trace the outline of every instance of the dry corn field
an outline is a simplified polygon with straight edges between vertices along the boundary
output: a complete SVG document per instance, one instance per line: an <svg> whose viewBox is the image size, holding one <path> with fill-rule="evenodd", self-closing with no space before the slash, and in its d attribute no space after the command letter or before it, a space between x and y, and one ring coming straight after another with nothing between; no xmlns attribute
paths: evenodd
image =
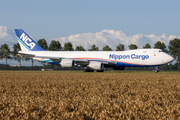
<svg viewBox="0 0 180 120"><path fill-rule="evenodd" d="M138 119L180 119L180 74L157 74L153 73L151 74L137 73L139 74L131 73L81 73L75 72L0 72L0 119L64 119L72 120L77 119L81 120L112 119L131 119L129 120Z"/></svg>

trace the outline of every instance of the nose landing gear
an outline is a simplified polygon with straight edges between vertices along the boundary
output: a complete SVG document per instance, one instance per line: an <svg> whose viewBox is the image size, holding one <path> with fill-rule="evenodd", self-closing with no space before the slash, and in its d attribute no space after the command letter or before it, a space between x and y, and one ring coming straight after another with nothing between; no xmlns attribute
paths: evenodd
<svg viewBox="0 0 180 120"><path fill-rule="evenodd" d="M156 73L160 72L159 71L159 66L156 66L153 71Z"/></svg>

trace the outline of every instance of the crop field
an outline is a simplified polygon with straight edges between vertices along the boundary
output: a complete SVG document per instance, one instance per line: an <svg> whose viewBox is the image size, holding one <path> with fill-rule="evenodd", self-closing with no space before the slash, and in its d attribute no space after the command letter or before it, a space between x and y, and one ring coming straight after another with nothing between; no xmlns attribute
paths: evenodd
<svg viewBox="0 0 180 120"><path fill-rule="evenodd" d="M122 73L114 72L96 73L70 72L16 72L0 71L0 119L63 119L72 120L76 119L81 120L118 119L127 119L131 120L138 119L180 119L180 74L166 73L139 73Z"/></svg>

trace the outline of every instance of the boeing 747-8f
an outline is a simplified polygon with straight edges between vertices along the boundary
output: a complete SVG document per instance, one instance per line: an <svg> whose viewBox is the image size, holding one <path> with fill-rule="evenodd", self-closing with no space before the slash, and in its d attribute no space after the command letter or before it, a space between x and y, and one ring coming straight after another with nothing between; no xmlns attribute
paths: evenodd
<svg viewBox="0 0 180 120"><path fill-rule="evenodd" d="M22 50L17 53L22 57L31 58L38 61L45 62L62 66L63 67L72 67L76 66L85 67L85 71L88 72L92 72L95 70L98 72L102 72L104 71L104 67L111 68L115 70L124 70L126 66L127 67L149 67L154 66L158 67L158 66L166 64L173 61L173 57L172 57L161 50L159 49L142 49L123 51L46 51L39 46L32 38L21 29L15 29L15 31L18 41ZM158 69L156 69L155 72L158 72Z"/></svg>

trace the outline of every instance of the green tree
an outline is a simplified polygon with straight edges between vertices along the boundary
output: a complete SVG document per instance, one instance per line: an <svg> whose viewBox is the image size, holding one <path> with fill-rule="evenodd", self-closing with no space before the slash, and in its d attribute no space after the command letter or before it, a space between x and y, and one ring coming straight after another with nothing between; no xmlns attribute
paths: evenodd
<svg viewBox="0 0 180 120"><path fill-rule="evenodd" d="M172 39L174 40L170 40L169 45L169 54L174 57L174 58L178 63L178 69L180 73L180 39L176 38Z"/></svg>
<svg viewBox="0 0 180 120"><path fill-rule="evenodd" d="M37 44L45 50L48 50L48 45L45 39L43 38L44 39L39 39L37 42Z"/></svg>
<svg viewBox="0 0 180 120"><path fill-rule="evenodd" d="M177 70L178 70L178 63L175 63L173 66L174 69Z"/></svg>
<svg viewBox="0 0 180 120"><path fill-rule="evenodd" d="M143 45L143 49L150 48L151 48L151 46L148 42L147 45L146 43L144 47Z"/></svg>
<svg viewBox="0 0 180 120"><path fill-rule="evenodd" d="M107 45L103 46L102 52L103 51L112 51L112 49Z"/></svg>
<svg viewBox="0 0 180 120"><path fill-rule="evenodd" d="M116 46L116 51L124 51L125 49L123 44L120 44Z"/></svg>
<svg viewBox="0 0 180 120"><path fill-rule="evenodd" d="M61 43L58 41L52 40L49 46L49 50L52 51L61 51L62 49Z"/></svg>
<svg viewBox="0 0 180 120"><path fill-rule="evenodd" d="M164 42L157 41L154 45L154 48L159 49L160 49L165 52L168 53L168 49L167 51L166 46L164 43Z"/></svg>
<svg viewBox="0 0 180 120"><path fill-rule="evenodd" d="M48 50L48 45L45 39L43 38L44 39L39 39L37 42L39 46L43 48L44 50ZM43 62L43 68L46 69L46 64L47 63ZM42 62L41 61L41 63L42 63Z"/></svg>
<svg viewBox="0 0 180 120"><path fill-rule="evenodd" d="M13 54L13 59L17 61L17 63L18 61L20 65L19 69L21 70L21 62L25 60L26 62L30 60L30 58L25 58L21 57L18 55L18 51L21 51L20 45L21 44L18 43L14 44L13 49L12 56ZM33 71L33 59L31 59L32 64L32 68L31 68Z"/></svg>
<svg viewBox="0 0 180 120"><path fill-rule="evenodd" d="M33 70L33 65L34 61L33 58L28 58L30 57L26 58L22 58L22 60L25 60L27 62L31 60L31 70Z"/></svg>
<svg viewBox="0 0 180 120"><path fill-rule="evenodd" d="M65 43L64 46L64 51L74 51L73 46L71 42L67 42L69 43Z"/></svg>
<svg viewBox="0 0 180 120"><path fill-rule="evenodd" d="M62 47L60 42L58 41L52 40L49 46L49 50L52 51L62 51ZM56 65L56 70L58 70L58 65Z"/></svg>
<svg viewBox="0 0 180 120"><path fill-rule="evenodd" d="M128 46L130 50L137 49L138 48L135 44L131 44Z"/></svg>
<svg viewBox="0 0 180 120"><path fill-rule="evenodd" d="M12 52L13 58L13 59L17 61L20 65L20 67L19 67L21 70L21 64L22 58L18 55L18 51L22 51L21 50L19 43L15 43L17 44L14 44L13 49L13 54Z"/></svg>
<svg viewBox="0 0 180 120"><path fill-rule="evenodd" d="M12 59L9 47L7 44L3 44L2 46L1 44L0 51L0 59L3 60L5 59L6 63L6 71L7 69L7 61L8 59Z"/></svg>
<svg viewBox="0 0 180 120"><path fill-rule="evenodd" d="M95 46L97 45L93 44L90 49L87 50L90 51L99 51L99 48Z"/></svg>
<svg viewBox="0 0 180 120"><path fill-rule="evenodd" d="M31 70L33 70L33 66L34 62L33 58L31 58L31 63L32 67L31 65ZM29 59L28 58L28 60L29 60Z"/></svg>
<svg viewBox="0 0 180 120"><path fill-rule="evenodd" d="M81 46L76 46L75 52L76 51L85 51L85 49Z"/></svg>

